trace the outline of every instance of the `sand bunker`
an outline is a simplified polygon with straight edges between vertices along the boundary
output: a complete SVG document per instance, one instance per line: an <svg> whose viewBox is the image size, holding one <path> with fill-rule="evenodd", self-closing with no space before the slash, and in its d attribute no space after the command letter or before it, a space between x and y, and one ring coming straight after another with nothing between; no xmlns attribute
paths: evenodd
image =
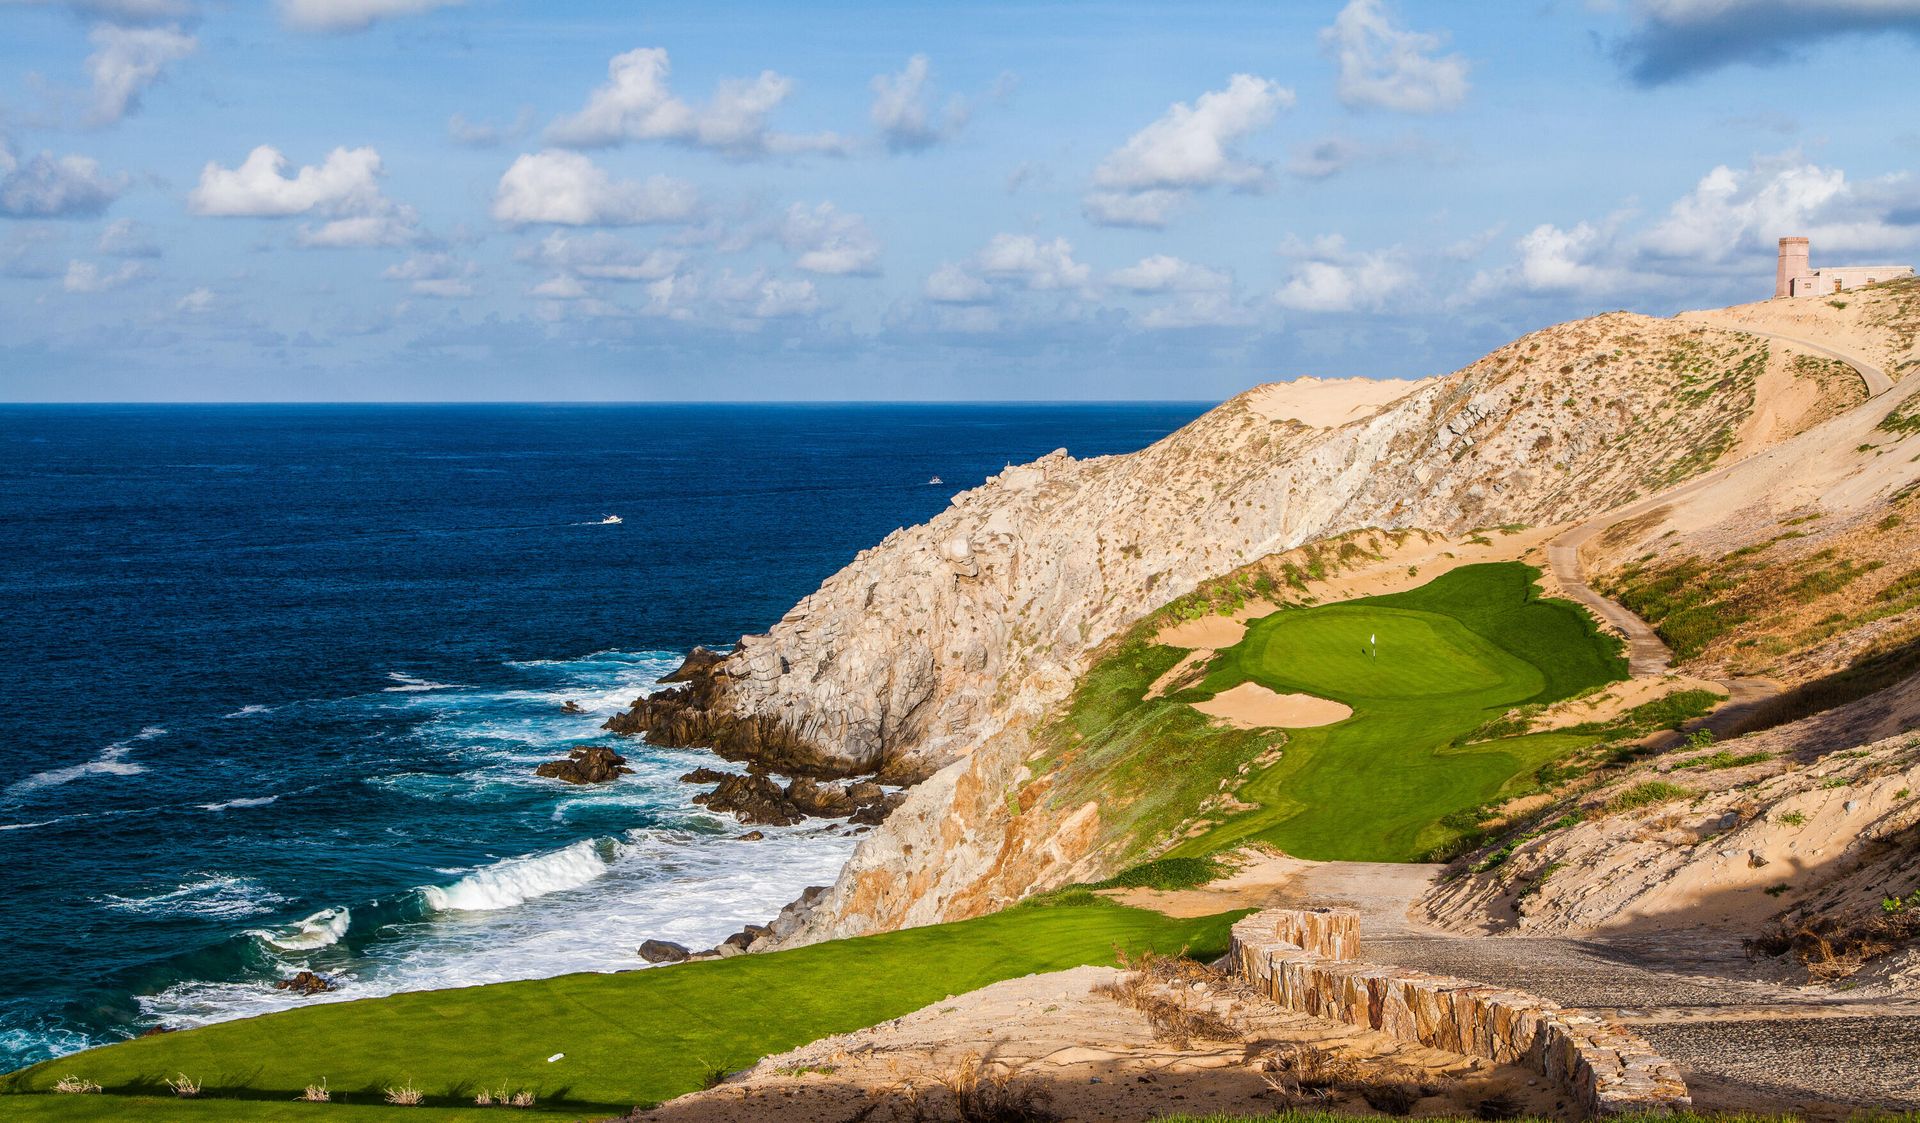
<svg viewBox="0 0 1920 1123"><path fill-rule="evenodd" d="M1163 628L1155 635L1155 643L1179 648L1216 650L1236 645L1244 637L1245 625L1241 620L1226 616L1209 615L1196 619L1182 621Z"/></svg>
<svg viewBox="0 0 1920 1123"><path fill-rule="evenodd" d="M1192 703L1195 709L1242 729L1265 728L1305 728L1332 724L1352 716L1351 708L1335 701L1304 694L1280 694L1258 684L1249 682L1235 686L1205 701Z"/></svg>
<svg viewBox="0 0 1920 1123"><path fill-rule="evenodd" d="M1321 379L1301 376L1293 381L1266 384L1250 392L1247 405L1257 414L1271 421L1297 420L1314 427L1335 427L1370 416L1385 405L1402 397L1432 380L1394 380L1359 378Z"/></svg>

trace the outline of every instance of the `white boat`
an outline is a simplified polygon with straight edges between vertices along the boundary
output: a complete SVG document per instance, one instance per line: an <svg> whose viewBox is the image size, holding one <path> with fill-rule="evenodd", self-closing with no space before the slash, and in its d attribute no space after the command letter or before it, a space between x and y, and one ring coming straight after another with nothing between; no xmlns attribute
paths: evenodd
<svg viewBox="0 0 1920 1123"><path fill-rule="evenodd" d="M943 483L942 478L936 475L930 478L928 482L929 485L939 485Z"/></svg>
<svg viewBox="0 0 1920 1123"><path fill-rule="evenodd" d="M608 514L600 521L600 525L612 525L621 524L623 521L621 517L613 514Z"/></svg>

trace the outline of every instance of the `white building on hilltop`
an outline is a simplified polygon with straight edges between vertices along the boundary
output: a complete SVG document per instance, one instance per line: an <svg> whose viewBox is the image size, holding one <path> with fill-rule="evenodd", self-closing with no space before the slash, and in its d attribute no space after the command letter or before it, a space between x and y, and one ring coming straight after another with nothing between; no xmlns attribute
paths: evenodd
<svg viewBox="0 0 1920 1123"><path fill-rule="evenodd" d="M1839 266L1814 270L1810 268L1810 245L1807 237L1781 237L1778 243L1778 252L1775 297L1800 297L1832 294L1890 279L1915 276L1915 269L1909 265Z"/></svg>

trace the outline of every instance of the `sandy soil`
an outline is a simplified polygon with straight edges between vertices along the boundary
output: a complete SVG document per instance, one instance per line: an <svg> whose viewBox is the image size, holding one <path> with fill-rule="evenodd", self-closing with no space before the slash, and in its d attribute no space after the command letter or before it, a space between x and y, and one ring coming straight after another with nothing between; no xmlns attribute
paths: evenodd
<svg viewBox="0 0 1920 1123"><path fill-rule="evenodd" d="M1192 620L1181 621L1161 629L1155 636L1155 643L1179 648L1215 650L1236 645L1245 634L1245 619L1253 618L1236 616L1207 616ZM1273 606L1265 605L1268 612L1273 611Z"/></svg>
<svg viewBox="0 0 1920 1123"><path fill-rule="evenodd" d="M1386 405L1428 384L1434 380L1394 380L1359 378L1322 379L1311 377L1301 377L1291 381L1270 383L1251 391L1247 404L1255 413L1270 421L1296 420L1315 427L1335 427L1370 416Z"/></svg>
<svg viewBox="0 0 1920 1123"><path fill-rule="evenodd" d="M1281 694L1257 683L1245 682L1222 692L1207 700L1190 704L1199 711L1240 729L1275 728L1306 728L1332 724L1352 716L1351 708L1339 702L1300 693Z"/></svg>
<svg viewBox="0 0 1920 1123"><path fill-rule="evenodd" d="M1331 1050L1373 1066L1406 1066L1445 1088L1416 1107L1416 1114L1472 1113L1472 1105L1497 1091L1512 1096L1529 1115L1553 1115L1557 1106L1536 1075L1392 1040L1383 1035L1282 1010L1226 981L1170 984L1161 994L1221 1018L1232 1028L1232 1040L1172 1040L1154 1030L1143 1012L1095 989L1122 977L1116 968L1085 967L1012 980L956 997L875 1027L819 1041L761 1062L717 1088L692 1094L631 1118L649 1123L740 1123L777 1118L802 1123L910 1120L916 1100L937 1119L954 1115L941 1082L975 1064L1015 1089L1033 1091L1065 1119L1092 1121L1138 1121L1169 1112L1264 1114L1287 1106L1263 1079L1264 1058L1276 1048L1303 1046Z"/></svg>
<svg viewBox="0 0 1920 1123"><path fill-rule="evenodd" d="M1673 693L1694 690L1704 690L1723 695L1728 693L1727 687L1719 682L1680 674L1638 676L1615 684L1600 692L1556 703L1537 714L1530 724L1529 730L1539 732L1555 730L1585 723L1609 721L1638 706Z"/></svg>
<svg viewBox="0 0 1920 1123"><path fill-rule="evenodd" d="M1257 846L1239 849L1223 858L1235 868L1232 874L1202 887L1184 890L1124 889L1099 891L1102 895L1129 906L1151 909L1177 918L1199 918L1237 909L1275 907L1292 898L1300 879L1311 874L1320 865Z"/></svg>

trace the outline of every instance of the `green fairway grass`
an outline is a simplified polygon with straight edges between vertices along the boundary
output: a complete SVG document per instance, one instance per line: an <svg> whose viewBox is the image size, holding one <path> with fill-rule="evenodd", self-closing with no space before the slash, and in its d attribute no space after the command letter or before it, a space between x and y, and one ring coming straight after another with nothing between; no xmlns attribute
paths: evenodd
<svg viewBox="0 0 1920 1123"><path fill-rule="evenodd" d="M0 1093L44 1093L68 1074L100 1083L108 1094L0 1094L0 1118L93 1119L145 1118L228 1119L358 1118L342 1106L403 1118L468 1118L475 1110L443 1114L379 1107L382 1088L407 1082L427 1093L429 1106L468 1105L481 1088L535 1091L542 1111L581 1117L607 1116L695 1089L715 1070L733 1069L829 1034L862 1028L1005 978L1115 960L1115 949L1214 956L1224 952L1229 925L1243 913L1184 921L1095 899L1072 907L1022 907L978 919L814 945L796 950L607 975L589 974L323 1005L130 1041L50 1061L0 1079ZM203 1084L202 1099L172 1101L163 1080L183 1072ZM291 1103L305 1086L326 1079L334 1104Z"/></svg>
<svg viewBox="0 0 1920 1123"><path fill-rule="evenodd" d="M1441 820L1512 791L1542 765L1629 731L1626 724L1502 738L1482 731L1517 706L1551 703L1626 677L1618 642L1601 633L1579 605L1540 597L1534 568L1512 561L1462 567L1408 592L1313 607L1292 606L1252 622L1240 644L1218 653L1200 684L1148 701L1147 688L1186 653L1154 642L1159 621L1183 615L1178 601L1116 641L1085 675L1064 715L1044 730L1032 770L1053 806L1064 809L1099 800L1103 848L1124 858L1206 856L1252 840L1271 843L1299 857L1321 860L1414 860L1463 833ZM1234 729L1208 719L1189 704L1247 682L1343 701L1354 714L1332 726L1284 731ZM1165 850L1208 800L1217 800L1223 780L1251 810L1212 814L1216 825Z"/></svg>
<svg viewBox="0 0 1920 1123"><path fill-rule="evenodd" d="M1282 759L1247 782L1237 797L1261 805L1178 847L1172 855L1200 855L1253 840L1271 843L1298 857L1319 860L1408 860L1441 841L1440 818L1493 798L1510 779L1594 740L1579 733L1546 733L1461 746L1456 742L1517 705L1552 702L1626 676L1617 642L1599 633L1584 611L1570 602L1542 599L1534 582L1537 571L1518 562L1464 566L1408 592L1276 613L1251 623L1242 642L1222 652L1199 689L1212 694L1250 680L1282 693L1301 692L1334 699L1352 707L1354 715L1334 725L1291 731Z"/></svg>

